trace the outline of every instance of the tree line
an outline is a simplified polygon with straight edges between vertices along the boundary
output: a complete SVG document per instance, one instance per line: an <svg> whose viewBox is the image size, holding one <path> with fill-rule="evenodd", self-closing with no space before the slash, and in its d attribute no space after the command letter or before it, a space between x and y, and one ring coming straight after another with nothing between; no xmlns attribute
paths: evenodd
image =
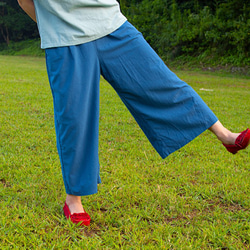
<svg viewBox="0 0 250 250"><path fill-rule="evenodd" d="M215 54L219 56L225 56L235 58L249 64L250 32L250 1L242 0L211 0L209 1L201 0L120 0L121 9L128 19L131 22L141 31L146 39L155 50L162 56L168 58L174 58L180 56L209 56ZM0 0L0 10L1 14L0 21L0 43L4 43L9 44L11 40L14 42L29 39L38 38L39 36L36 25L19 7L16 0Z"/></svg>
<svg viewBox="0 0 250 250"><path fill-rule="evenodd" d="M178 0L121 0L120 3L123 11L131 22L137 26L139 30L143 33L146 39L159 54L170 59L181 55L200 56L206 57L215 55L226 57L229 59L236 60L245 64L250 64L249 56L250 46L250 1L240 0L212 0L208 1L202 0L194 0L190 1Z"/></svg>
<svg viewBox="0 0 250 250"><path fill-rule="evenodd" d="M36 24L22 11L17 2L17 0L0 0L0 15L1 13L0 20L0 43L4 43L8 46L11 41L13 42L22 41L22 40L38 38L39 36Z"/></svg>

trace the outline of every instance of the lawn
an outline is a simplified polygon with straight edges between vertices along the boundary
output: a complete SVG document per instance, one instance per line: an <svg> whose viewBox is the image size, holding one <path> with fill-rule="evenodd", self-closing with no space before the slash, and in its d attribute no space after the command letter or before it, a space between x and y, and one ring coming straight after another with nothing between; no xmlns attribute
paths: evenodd
<svg viewBox="0 0 250 250"><path fill-rule="evenodd" d="M207 131L180 150L162 160L154 150L112 88L102 78L100 98L100 156L102 184L99 185L99 193L83 198L84 207L92 218L91 226L82 228L72 224L64 218L62 208L65 198L65 194L57 152L54 128L52 99L46 74L45 60L40 58L0 56L0 208L0 249L215 249L250 249L250 148L235 155L228 153L214 135ZM177 75L191 85L201 96L216 114L223 124L230 129L239 132L250 126L250 78L232 75L212 74L202 72L178 71Z"/></svg>

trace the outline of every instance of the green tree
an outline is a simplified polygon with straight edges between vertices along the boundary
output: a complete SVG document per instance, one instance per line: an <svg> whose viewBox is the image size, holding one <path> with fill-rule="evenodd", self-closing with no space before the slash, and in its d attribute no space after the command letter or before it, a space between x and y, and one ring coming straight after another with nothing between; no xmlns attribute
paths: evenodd
<svg viewBox="0 0 250 250"><path fill-rule="evenodd" d="M36 25L20 8L16 0L1 0L0 3L0 14L1 12L0 21L0 42L4 42L8 45L11 41L17 41L34 38L38 37L38 31Z"/></svg>
<svg viewBox="0 0 250 250"><path fill-rule="evenodd" d="M202 55L232 56L239 61L249 62L250 32L250 1L237 0L214 0L210 1L200 0L155 0L129 1L123 0L122 10L128 18L144 35L147 40L156 51L163 57L176 57L182 55L198 56Z"/></svg>
<svg viewBox="0 0 250 250"><path fill-rule="evenodd" d="M7 23L9 23L6 20L7 6L6 2L0 2L0 15L1 13L0 20L0 31L2 38L7 44L8 45L10 41L9 34L9 28Z"/></svg>

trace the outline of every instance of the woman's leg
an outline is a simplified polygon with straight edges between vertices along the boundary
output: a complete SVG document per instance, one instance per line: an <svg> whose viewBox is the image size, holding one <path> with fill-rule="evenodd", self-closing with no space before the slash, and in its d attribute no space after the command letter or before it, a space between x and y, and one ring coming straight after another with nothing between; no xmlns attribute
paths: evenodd
<svg viewBox="0 0 250 250"><path fill-rule="evenodd" d="M250 143L250 130L248 129L245 130L240 133L233 133L227 129L226 129L219 121L209 128L217 137L223 144L227 150L228 151L233 154L235 154L240 150L245 149Z"/></svg>
<svg viewBox="0 0 250 250"><path fill-rule="evenodd" d="M78 213L83 211L81 200L81 196L85 195L89 195L97 192L97 184L100 183L99 171L98 148L99 104L99 92L100 68L94 44L90 43L84 45L56 48L46 50L46 58L48 74L52 91L54 104L55 122L58 152L60 157L62 172L67 195L66 202L71 213Z"/></svg>
<svg viewBox="0 0 250 250"><path fill-rule="evenodd" d="M220 121L218 121L210 127L209 130L215 134L220 141L224 144L230 145L234 144L236 139L240 134L241 133L234 133L230 131L222 125Z"/></svg>
<svg viewBox="0 0 250 250"><path fill-rule="evenodd" d="M137 30L127 22L118 29L118 30L107 36L97 41L98 52L100 59L102 74L106 79L114 88L150 141L159 154L164 158L182 147L204 131L208 129L214 133L227 149L230 153L237 153L237 151L245 148L249 143L250 131L246 130L241 133L233 133L224 127L216 117L211 110L191 87L181 80L172 72L167 67L164 63L148 44Z"/></svg>
<svg viewBox="0 0 250 250"><path fill-rule="evenodd" d="M66 199L66 203L68 206L70 210L71 214L78 213L80 213L85 212L85 211L82 204L81 197L82 196L78 196L72 195L67 194Z"/></svg>
<svg viewBox="0 0 250 250"><path fill-rule="evenodd" d="M151 143L160 155L164 158L182 147L206 130L215 124L218 120L211 110L191 87L180 79L172 72L168 68L148 44L137 30L133 26L126 22L121 28L104 38L97 41L102 73L105 78L114 88L148 138Z"/></svg>

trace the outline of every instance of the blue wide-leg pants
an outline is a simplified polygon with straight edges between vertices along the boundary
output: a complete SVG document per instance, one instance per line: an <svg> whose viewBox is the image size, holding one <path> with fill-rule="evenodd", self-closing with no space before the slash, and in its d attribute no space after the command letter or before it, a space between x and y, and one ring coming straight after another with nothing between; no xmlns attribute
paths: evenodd
<svg viewBox="0 0 250 250"><path fill-rule="evenodd" d="M185 145L214 124L218 119L192 88L170 71L164 63L144 39L142 35L127 21L117 30L109 35L95 41L75 46L62 47L46 49L46 60L49 79L53 97L56 134L57 138L57 146L61 164L66 193L80 196L93 194L97 192L97 184L100 183L98 152L99 104L99 83L101 75L112 85L139 125L157 152L164 158Z"/></svg>

